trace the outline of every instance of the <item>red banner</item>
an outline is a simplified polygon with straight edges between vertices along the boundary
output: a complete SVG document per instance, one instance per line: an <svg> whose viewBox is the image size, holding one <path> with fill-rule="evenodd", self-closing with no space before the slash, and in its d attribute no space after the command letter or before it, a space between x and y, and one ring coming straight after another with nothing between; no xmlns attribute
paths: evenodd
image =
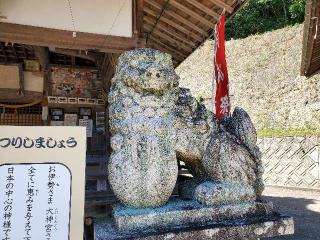
<svg viewBox="0 0 320 240"><path fill-rule="evenodd" d="M221 16L215 28L215 48L214 69L215 73L216 91L215 102L216 114L217 118L221 121L224 117L228 117L231 115L230 106L231 108L230 101L229 92L228 79L228 75L226 58L225 49L225 17Z"/></svg>

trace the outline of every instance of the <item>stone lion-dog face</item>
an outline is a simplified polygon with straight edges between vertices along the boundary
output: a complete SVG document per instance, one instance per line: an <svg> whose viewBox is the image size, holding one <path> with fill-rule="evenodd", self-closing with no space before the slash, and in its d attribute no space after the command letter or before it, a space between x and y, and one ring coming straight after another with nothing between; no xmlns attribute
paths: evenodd
<svg viewBox="0 0 320 240"><path fill-rule="evenodd" d="M122 55L121 59L119 59L118 67L117 72L120 73L122 78L127 86L134 88L138 93L147 92L152 93L157 95L161 95L168 90L174 87L178 86L178 77L175 72L170 55L156 50L150 49L140 49L128 52ZM134 57L131 55L135 54Z"/></svg>

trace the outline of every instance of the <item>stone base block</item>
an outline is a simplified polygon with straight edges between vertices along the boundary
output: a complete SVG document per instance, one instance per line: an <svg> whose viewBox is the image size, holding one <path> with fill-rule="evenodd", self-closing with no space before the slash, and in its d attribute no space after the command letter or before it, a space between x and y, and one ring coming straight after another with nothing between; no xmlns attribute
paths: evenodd
<svg viewBox="0 0 320 240"><path fill-rule="evenodd" d="M179 227L184 226L201 226L213 221L217 222L225 220L267 215L272 213L272 203L260 202L252 202L230 205L208 206L204 206L198 203L194 200L171 200L164 206L157 208L135 209L126 207L122 205L116 205L113 209L113 214L116 226L119 231L127 232L130 231L140 231L153 229L157 230L161 229L165 229L169 226Z"/></svg>
<svg viewBox="0 0 320 240"><path fill-rule="evenodd" d="M275 213L267 216L254 217L242 219L220 221L218 222L210 222L205 225L201 226L175 227L169 226L165 229L137 231L125 232L121 232L117 230L111 218L106 218L96 219L94 226L94 240L123 240L127 239L148 240L183 240L187 239L198 240L223 240L227 239L232 240L250 240L273 237L283 235L290 235L294 233L294 225L292 217L283 216Z"/></svg>
<svg viewBox="0 0 320 240"><path fill-rule="evenodd" d="M206 206L222 205L229 204L235 204L245 202L254 202L255 196L254 189L250 186L244 186L238 183L216 183L212 181L207 181L198 185L195 190L194 197L198 202Z"/></svg>

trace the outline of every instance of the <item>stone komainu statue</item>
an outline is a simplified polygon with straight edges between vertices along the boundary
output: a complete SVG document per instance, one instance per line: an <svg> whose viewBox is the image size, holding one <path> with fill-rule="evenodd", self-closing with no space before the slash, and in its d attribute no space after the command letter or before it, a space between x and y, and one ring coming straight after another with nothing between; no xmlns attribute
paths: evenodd
<svg viewBox="0 0 320 240"><path fill-rule="evenodd" d="M122 54L119 59L115 75L112 81L111 90L109 95L110 113L111 146L113 150L108 167L109 182L116 196L125 204L132 207L156 207L166 203L175 187L178 171L175 148L176 138L174 124L174 112L178 89L178 77L174 70L170 55L150 49L139 49Z"/></svg>
<svg viewBox="0 0 320 240"><path fill-rule="evenodd" d="M193 175L199 179L228 183L237 183L246 185L252 187L255 193L255 198L260 198L264 187L262 178L263 170L261 159L261 154L256 144L257 140L256 130L248 115L243 109L236 107L231 117L223 121L219 126L218 121L214 115L206 109L204 105L191 97L189 89L180 89L180 92L175 113L176 117L176 125L177 136L176 149L178 159L184 161L189 168Z"/></svg>
<svg viewBox="0 0 320 240"><path fill-rule="evenodd" d="M121 202L128 206L135 207L156 207L166 203L172 192L176 182L178 170L177 165L177 159L184 161L195 177L198 185L207 179L216 184L224 183L232 185L225 185L230 193L235 189L246 189L244 197L246 200L260 198L263 189L261 159L260 152L256 145L256 134L255 129L247 113L239 107L235 109L231 118L225 120L219 125L214 115L192 97L189 90L178 87L178 77L175 72L170 55L150 49L138 49L122 54L119 58L117 69L113 79L109 96L110 114L111 146L113 150L108 167L108 175L111 186L115 194ZM203 199L204 191L211 188L215 191L222 187L206 183L198 189L198 197ZM186 189L192 189L188 184Z"/></svg>

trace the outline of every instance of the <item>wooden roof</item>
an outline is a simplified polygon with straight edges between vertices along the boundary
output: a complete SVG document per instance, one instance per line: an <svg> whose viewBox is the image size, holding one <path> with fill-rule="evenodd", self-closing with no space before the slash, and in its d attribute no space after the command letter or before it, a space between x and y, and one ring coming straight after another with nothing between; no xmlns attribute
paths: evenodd
<svg viewBox="0 0 320 240"><path fill-rule="evenodd" d="M320 0L306 0L306 10L304 28L303 45L302 60L301 71L301 75L309 76L319 71L320 69Z"/></svg>
<svg viewBox="0 0 320 240"><path fill-rule="evenodd" d="M127 50L139 47L150 47L172 54L175 65L177 65L187 57L211 35L215 25L220 15L224 12L227 18L233 15L247 0L133 0L133 37L131 38L79 32L74 36L73 32L69 31L30 26L0 22L0 41L39 46L50 46L54 48L84 50L88 52L93 51L97 51L111 53L120 53Z"/></svg>
<svg viewBox="0 0 320 240"><path fill-rule="evenodd" d="M180 63L210 36L217 21L222 13L225 12L227 18L236 12L246 1L244 0L145 0L143 7L144 16L143 17L143 28L147 46L158 49L171 54L176 64Z"/></svg>

